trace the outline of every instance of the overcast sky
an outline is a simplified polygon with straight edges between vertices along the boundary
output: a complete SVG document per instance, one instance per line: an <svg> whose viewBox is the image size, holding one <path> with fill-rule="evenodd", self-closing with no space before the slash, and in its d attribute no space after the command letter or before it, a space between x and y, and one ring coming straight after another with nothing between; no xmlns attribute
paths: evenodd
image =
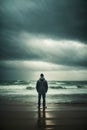
<svg viewBox="0 0 87 130"><path fill-rule="evenodd" d="M32 79L38 79L41 72L43 72L48 80L87 80L87 1L85 0L0 0L0 74L0 78L3 79L23 79L27 80Z"/></svg>

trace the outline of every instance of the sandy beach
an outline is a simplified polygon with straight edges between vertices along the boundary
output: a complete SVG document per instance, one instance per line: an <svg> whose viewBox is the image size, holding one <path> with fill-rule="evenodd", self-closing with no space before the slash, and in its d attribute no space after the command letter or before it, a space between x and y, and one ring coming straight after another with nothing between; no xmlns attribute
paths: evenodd
<svg viewBox="0 0 87 130"><path fill-rule="evenodd" d="M47 109L37 109L37 105L36 104L22 103L15 102L4 100L2 101L1 99L0 104L0 130L86 130L87 128L87 104L47 104Z"/></svg>

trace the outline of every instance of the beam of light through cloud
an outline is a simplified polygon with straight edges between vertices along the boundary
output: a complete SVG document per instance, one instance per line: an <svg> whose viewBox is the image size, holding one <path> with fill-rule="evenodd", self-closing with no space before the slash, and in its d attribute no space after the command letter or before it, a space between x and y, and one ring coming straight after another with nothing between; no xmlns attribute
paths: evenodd
<svg viewBox="0 0 87 130"><path fill-rule="evenodd" d="M2 73L4 70L4 78L9 79L23 79L27 80L31 79L35 80L39 78L40 73L42 73L43 72L48 80L86 80L87 78L87 71L84 67L84 70L83 68L73 67L63 65L59 65L45 62L37 61L18 61L20 60L16 61L15 60L13 61L4 61L0 62L0 68L2 69Z"/></svg>
<svg viewBox="0 0 87 130"><path fill-rule="evenodd" d="M3 51L0 52L1 54L0 56L2 60L23 60L38 61L51 63L59 65L82 67L87 67L87 45L83 43L78 41L66 40L58 40L46 37L47 36L39 35L34 35L27 33L23 32L17 37L13 38L13 42L11 39L11 44L7 44L7 48L6 48L3 46L1 46L1 47Z"/></svg>
<svg viewBox="0 0 87 130"><path fill-rule="evenodd" d="M27 53L28 51L29 50L29 51L37 56L37 55L39 56L39 60L53 63L74 66L74 65L77 66L85 66L86 68L87 64L87 60L86 62L87 54L87 45L82 43L83 42L68 40L53 40L55 39L45 37L40 35L38 36L32 36L26 33L22 34L21 35L22 39L26 48L26 49ZM27 50L27 47L28 49L28 50ZM33 57L32 58L33 60ZM38 61L38 58L37 59Z"/></svg>
<svg viewBox="0 0 87 130"><path fill-rule="evenodd" d="M62 71L60 70L64 71L68 70L66 71L73 70L78 70L78 67L77 69L74 67L67 66L63 65L59 65L51 63L39 61L24 61L26 60L22 61L24 60L21 61L17 60L19 61L16 60L12 61L14 60L10 61L6 60L8 61L4 61L0 62L0 64L1 68L3 64L4 66L5 67L11 69L23 70L24 68L24 70L37 71Z"/></svg>

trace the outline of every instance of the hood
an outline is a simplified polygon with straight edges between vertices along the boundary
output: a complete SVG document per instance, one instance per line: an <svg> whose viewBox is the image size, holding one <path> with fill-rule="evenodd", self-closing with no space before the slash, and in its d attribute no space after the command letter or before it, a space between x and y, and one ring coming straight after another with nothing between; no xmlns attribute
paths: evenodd
<svg viewBox="0 0 87 130"><path fill-rule="evenodd" d="M41 82L42 81L46 79L44 77L40 77Z"/></svg>

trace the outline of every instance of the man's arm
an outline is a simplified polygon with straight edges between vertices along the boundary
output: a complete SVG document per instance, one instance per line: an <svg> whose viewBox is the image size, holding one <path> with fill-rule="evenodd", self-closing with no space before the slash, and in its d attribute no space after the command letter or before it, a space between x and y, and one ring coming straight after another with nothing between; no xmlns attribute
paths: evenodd
<svg viewBox="0 0 87 130"><path fill-rule="evenodd" d="M48 82L46 80L46 93L48 90Z"/></svg>
<svg viewBox="0 0 87 130"><path fill-rule="evenodd" d="M36 87L37 93L38 91L38 82L37 80Z"/></svg>

